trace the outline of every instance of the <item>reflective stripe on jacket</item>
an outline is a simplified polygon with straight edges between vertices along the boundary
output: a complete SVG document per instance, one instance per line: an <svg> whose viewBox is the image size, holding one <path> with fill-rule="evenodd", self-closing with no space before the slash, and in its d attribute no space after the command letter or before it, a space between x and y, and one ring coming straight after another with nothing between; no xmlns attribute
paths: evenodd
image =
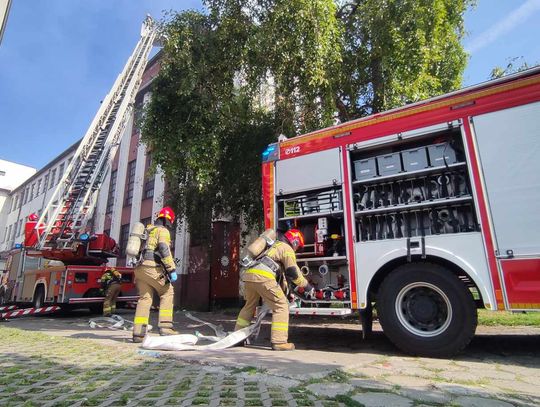
<svg viewBox="0 0 540 407"><path fill-rule="evenodd" d="M145 249L143 253L143 265L148 266L163 266L166 272L171 272L175 270L175 264L170 249L171 239L169 230L163 226L158 226L148 225L147 227L148 237Z"/></svg>

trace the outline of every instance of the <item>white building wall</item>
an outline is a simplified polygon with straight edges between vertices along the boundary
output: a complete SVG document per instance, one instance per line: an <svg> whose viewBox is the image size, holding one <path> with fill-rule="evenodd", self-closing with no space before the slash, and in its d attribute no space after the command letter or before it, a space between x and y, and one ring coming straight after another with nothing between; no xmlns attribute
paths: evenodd
<svg viewBox="0 0 540 407"><path fill-rule="evenodd" d="M23 165L0 159L0 189L4 189L10 191L14 190L18 187L29 178L34 175L37 171L36 169L28 166Z"/></svg>
<svg viewBox="0 0 540 407"><path fill-rule="evenodd" d="M110 168L107 174L104 179L98 198L96 205L95 214L95 218L94 229L95 233L103 233L106 216L106 210L108 198L108 192L110 188L111 176L111 170Z"/></svg>

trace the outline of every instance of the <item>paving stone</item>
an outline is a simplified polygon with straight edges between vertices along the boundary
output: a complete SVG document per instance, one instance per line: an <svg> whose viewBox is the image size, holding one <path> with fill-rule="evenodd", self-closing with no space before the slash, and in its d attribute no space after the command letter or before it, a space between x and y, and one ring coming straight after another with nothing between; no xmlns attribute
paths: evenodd
<svg viewBox="0 0 540 407"><path fill-rule="evenodd" d="M496 369L491 369L489 370L483 370L478 372L478 376L481 378L493 379L502 380L516 380L517 378L516 374Z"/></svg>
<svg viewBox="0 0 540 407"><path fill-rule="evenodd" d="M404 388L397 390L398 394L413 400L417 402L434 403L448 405L452 399L452 396L449 394L439 390L432 387L426 387L424 388Z"/></svg>
<svg viewBox="0 0 540 407"><path fill-rule="evenodd" d="M454 400L454 403L462 407L513 407L513 405L509 403L503 401L486 398L470 396L461 396Z"/></svg>
<svg viewBox="0 0 540 407"><path fill-rule="evenodd" d="M382 376L388 374L388 371L385 371L378 368L372 367L367 367L357 371L364 377L373 377L377 378Z"/></svg>
<svg viewBox="0 0 540 407"><path fill-rule="evenodd" d="M536 384L527 383L522 381L516 380L502 380L492 379L488 384L494 387L498 388L502 391L510 391L528 395L536 396L540 396L540 390L537 382Z"/></svg>
<svg viewBox="0 0 540 407"><path fill-rule="evenodd" d="M438 377L442 378L448 381L457 382L459 383L468 382L476 383L481 381L479 375L473 371L465 372L456 372L452 371L450 372L442 372L438 374Z"/></svg>
<svg viewBox="0 0 540 407"><path fill-rule="evenodd" d="M438 374L434 372L424 368L425 367L418 366L416 367L412 367L408 369L403 370L399 370L399 374L400 373L410 376L415 376L427 378L430 378L437 375Z"/></svg>
<svg viewBox="0 0 540 407"><path fill-rule="evenodd" d="M413 405L413 401L407 398L394 394L389 393L367 392L368 393L363 393L352 396L352 399L362 404L366 407L408 407Z"/></svg>
<svg viewBox="0 0 540 407"><path fill-rule="evenodd" d="M403 387L426 387L433 383L431 380L424 378L402 375L391 375L389 376L385 376L385 381Z"/></svg>
<svg viewBox="0 0 540 407"><path fill-rule="evenodd" d="M482 392L482 389L478 387L462 385L449 383L435 383L434 386L439 389L452 395L461 396L477 395Z"/></svg>
<svg viewBox="0 0 540 407"><path fill-rule="evenodd" d="M325 396L329 398L332 398L340 394L345 394L352 390L353 386L349 384L345 383L315 383L307 386L307 389L319 396Z"/></svg>
<svg viewBox="0 0 540 407"><path fill-rule="evenodd" d="M351 385L365 389L390 390L394 386L384 381L379 380L365 379L356 378L354 379L350 379L349 382Z"/></svg>

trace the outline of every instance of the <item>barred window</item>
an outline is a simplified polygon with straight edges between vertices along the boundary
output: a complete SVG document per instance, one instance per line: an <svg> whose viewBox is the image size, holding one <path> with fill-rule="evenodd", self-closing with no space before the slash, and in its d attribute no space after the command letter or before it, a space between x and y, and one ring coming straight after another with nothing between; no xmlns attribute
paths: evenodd
<svg viewBox="0 0 540 407"><path fill-rule="evenodd" d="M17 195L14 195L13 200L11 211L14 211L16 208L17 210L17 208L19 197L18 193Z"/></svg>
<svg viewBox="0 0 540 407"><path fill-rule="evenodd" d="M127 172L126 190L125 197L124 206L128 206L132 204L134 189L136 162L134 159L133 161L132 161L128 163Z"/></svg>
<svg viewBox="0 0 540 407"><path fill-rule="evenodd" d="M112 213L114 204L114 197L116 190L117 174L117 170L115 170L111 172L110 184L109 189L107 202L106 211L107 214Z"/></svg>
<svg viewBox="0 0 540 407"><path fill-rule="evenodd" d="M140 221L145 227L149 225L152 221L151 217L146 217L148 218L141 219Z"/></svg>
<svg viewBox="0 0 540 407"><path fill-rule="evenodd" d="M49 187L49 189L52 189L55 184L56 173L56 169L53 169L51 172L50 182Z"/></svg>
<svg viewBox="0 0 540 407"><path fill-rule="evenodd" d="M126 253L125 252L126 249L129 236L129 224L127 224L121 226L120 231L119 241L120 255L121 257L125 257Z"/></svg>
<svg viewBox="0 0 540 407"><path fill-rule="evenodd" d="M59 168L58 175L58 181L59 183L62 178L64 174L63 175L64 171L64 167L65 165L66 164L62 163Z"/></svg>

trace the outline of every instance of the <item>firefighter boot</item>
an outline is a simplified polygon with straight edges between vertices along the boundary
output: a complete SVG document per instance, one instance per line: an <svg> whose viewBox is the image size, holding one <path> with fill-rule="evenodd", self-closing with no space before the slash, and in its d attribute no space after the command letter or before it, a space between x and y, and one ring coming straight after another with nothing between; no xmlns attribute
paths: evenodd
<svg viewBox="0 0 540 407"><path fill-rule="evenodd" d="M177 331L171 328L167 328L163 327L165 328L159 328L159 335L162 336L178 335L181 334Z"/></svg>
<svg viewBox="0 0 540 407"><path fill-rule="evenodd" d="M133 343L142 343L147 332L147 325L142 325L141 332L137 334L134 333L133 336Z"/></svg>
<svg viewBox="0 0 540 407"><path fill-rule="evenodd" d="M290 351L295 350L295 345L292 343L281 343L277 344L272 344L272 349L275 351Z"/></svg>

